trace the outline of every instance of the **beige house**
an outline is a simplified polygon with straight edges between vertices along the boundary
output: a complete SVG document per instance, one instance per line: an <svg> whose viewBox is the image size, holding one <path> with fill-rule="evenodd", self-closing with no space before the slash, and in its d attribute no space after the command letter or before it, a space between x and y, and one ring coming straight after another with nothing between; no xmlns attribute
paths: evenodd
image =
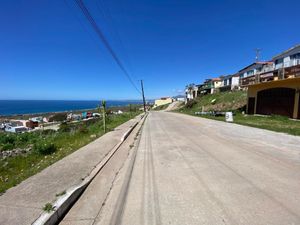
<svg viewBox="0 0 300 225"><path fill-rule="evenodd" d="M213 85L213 86L215 89L218 88L222 86L222 82L221 78L214 78L212 79Z"/></svg>
<svg viewBox="0 0 300 225"><path fill-rule="evenodd" d="M173 99L170 97L162 97L162 98L155 100L154 108L155 107L157 107L163 105L168 104L173 102Z"/></svg>
<svg viewBox="0 0 300 225"><path fill-rule="evenodd" d="M296 119L300 119L300 106L299 102L300 98L299 92L300 88L300 77L294 77L296 78L278 79L274 80L274 81L258 83L248 86L248 99L247 110L248 114L260 114L269 115L274 114L286 116Z"/></svg>

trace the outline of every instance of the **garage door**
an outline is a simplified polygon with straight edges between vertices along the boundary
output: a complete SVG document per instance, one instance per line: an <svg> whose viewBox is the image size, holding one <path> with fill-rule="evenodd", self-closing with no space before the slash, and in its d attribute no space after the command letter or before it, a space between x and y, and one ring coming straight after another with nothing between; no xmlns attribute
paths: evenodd
<svg viewBox="0 0 300 225"><path fill-rule="evenodd" d="M272 114L277 115L281 115L291 117L293 116L294 103L295 93L295 89L285 88L271 88L273 89L268 89L258 92L257 97L257 105L256 112L259 114L270 115Z"/></svg>
<svg viewBox="0 0 300 225"><path fill-rule="evenodd" d="M296 118L300 119L300 96L299 96L298 109L298 117Z"/></svg>

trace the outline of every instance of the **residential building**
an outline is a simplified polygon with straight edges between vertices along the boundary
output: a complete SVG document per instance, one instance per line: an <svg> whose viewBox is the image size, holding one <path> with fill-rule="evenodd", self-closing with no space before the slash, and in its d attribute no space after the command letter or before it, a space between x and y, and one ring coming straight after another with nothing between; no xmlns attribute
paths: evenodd
<svg viewBox="0 0 300 225"><path fill-rule="evenodd" d="M286 79L275 80L270 82L265 82L253 84L248 86L248 93L247 114L256 114L271 115L273 114L287 116L291 118L300 119L300 106L299 102L300 78L299 76L294 78Z"/></svg>
<svg viewBox="0 0 300 225"><path fill-rule="evenodd" d="M259 72L252 82L248 84L248 96L247 113L250 114L266 114L264 115L276 114L290 117L300 119L300 106L299 102L300 78L300 45L296 45L295 47L289 49L274 57L272 60L274 62L272 70Z"/></svg>
<svg viewBox="0 0 300 225"><path fill-rule="evenodd" d="M212 79L206 79L201 87L201 91L200 92L205 95L205 94L209 94L213 93L214 85Z"/></svg>
<svg viewBox="0 0 300 225"><path fill-rule="evenodd" d="M247 87L248 85L271 81L281 79L293 78L299 76L300 76L300 44L299 44L273 57L271 62L267 62L262 66L261 70L257 70L256 73L247 77L241 77L241 87Z"/></svg>
<svg viewBox="0 0 300 225"><path fill-rule="evenodd" d="M241 88L245 88L249 85L255 83L257 79L257 75L261 73L266 73L273 70L273 62L265 61L261 62L255 62L249 65L242 69L238 72L240 79L240 84Z"/></svg>
<svg viewBox="0 0 300 225"><path fill-rule="evenodd" d="M214 93L216 93L218 90L222 85L222 79L220 78L213 78L212 80L211 78L212 85L211 94Z"/></svg>
<svg viewBox="0 0 300 225"><path fill-rule="evenodd" d="M155 100L154 108L155 107L157 107L163 105L168 104L173 102L173 99L169 97L162 97L162 98Z"/></svg>
<svg viewBox="0 0 300 225"><path fill-rule="evenodd" d="M231 91L237 89L239 89L239 85L240 81L239 83L240 77L238 73L236 74L231 75L223 76L222 80L222 84L220 88L219 87L220 91L220 92Z"/></svg>
<svg viewBox="0 0 300 225"><path fill-rule="evenodd" d="M300 44L299 44L273 57L274 64L274 68L275 70L279 69L292 67L295 66L300 65Z"/></svg>
<svg viewBox="0 0 300 225"><path fill-rule="evenodd" d="M22 133L27 131L29 129L24 126L20 126L15 124L9 123L7 124L5 124L5 130L6 132L17 133Z"/></svg>
<svg viewBox="0 0 300 225"><path fill-rule="evenodd" d="M185 100L187 101L191 100L195 98L197 98L197 97L199 93L199 91L198 93L199 89L198 85L192 84L188 84L190 85L187 85L185 90L186 98Z"/></svg>

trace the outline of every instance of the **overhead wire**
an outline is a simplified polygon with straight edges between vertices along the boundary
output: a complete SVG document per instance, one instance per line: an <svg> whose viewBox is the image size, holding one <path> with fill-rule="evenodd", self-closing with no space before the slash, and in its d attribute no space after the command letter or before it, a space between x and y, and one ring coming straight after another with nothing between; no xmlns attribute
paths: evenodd
<svg viewBox="0 0 300 225"><path fill-rule="evenodd" d="M101 29L98 25L86 6L82 0L74 0L77 5L93 28L97 35L100 39L111 55L117 64L131 84L138 93L142 94L140 90L133 81L130 75L126 69L116 53L111 46Z"/></svg>
<svg viewBox="0 0 300 225"><path fill-rule="evenodd" d="M130 72L131 70L131 75L136 79L134 80L138 80L134 74L133 69L129 55L127 53L126 49L117 29L113 18L111 14L111 11L108 5L102 0L96 0L96 7L101 15L102 15L104 19L109 26L111 35L113 36L116 42L118 42L118 44L122 53L124 61L128 65Z"/></svg>

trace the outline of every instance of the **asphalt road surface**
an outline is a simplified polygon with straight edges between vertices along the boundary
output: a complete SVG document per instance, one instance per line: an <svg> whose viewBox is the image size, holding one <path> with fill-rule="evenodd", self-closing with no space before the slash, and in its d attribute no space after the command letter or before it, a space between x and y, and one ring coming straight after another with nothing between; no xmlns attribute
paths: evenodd
<svg viewBox="0 0 300 225"><path fill-rule="evenodd" d="M280 225L295 224L300 224L300 138L279 133L227 123L204 119L170 112L151 112L145 122L139 142L124 166L119 172L104 203L97 209L97 215L93 218L81 219L79 224L109 224L144 225L175 224L179 225L220 224L233 224L266 225L276 224ZM89 207L85 201L84 206Z"/></svg>

